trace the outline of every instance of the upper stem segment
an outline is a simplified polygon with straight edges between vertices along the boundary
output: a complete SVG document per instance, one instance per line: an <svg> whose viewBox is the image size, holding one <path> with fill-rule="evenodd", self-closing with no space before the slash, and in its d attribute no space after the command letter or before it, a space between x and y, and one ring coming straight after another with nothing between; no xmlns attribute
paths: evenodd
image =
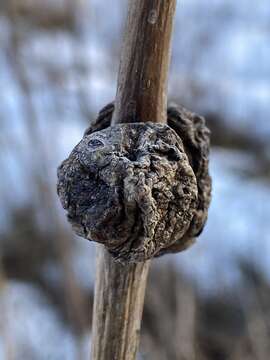
<svg viewBox="0 0 270 360"><path fill-rule="evenodd" d="M113 123L137 122L145 122L149 121L163 123L167 122L166 110L167 108L167 94L168 72L171 54L171 41L174 15L176 6L176 0L130 0L128 16L121 55L116 101L116 107L113 119Z"/></svg>

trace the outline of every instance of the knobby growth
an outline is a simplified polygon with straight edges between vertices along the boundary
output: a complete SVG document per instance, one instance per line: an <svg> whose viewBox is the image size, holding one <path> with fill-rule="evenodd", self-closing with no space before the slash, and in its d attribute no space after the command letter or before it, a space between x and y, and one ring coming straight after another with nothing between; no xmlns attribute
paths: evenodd
<svg viewBox="0 0 270 360"><path fill-rule="evenodd" d="M79 236L104 244L114 258L122 262L140 262L165 253L181 251L187 248L201 232L206 221L211 189L211 182L208 171L209 133L203 118L186 110L182 107L169 107L167 113L168 125L153 123L136 123L111 125L115 105L111 103L101 110L97 119L86 131L84 137L58 169L58 191L63 207L68 211L68 219Z"/></svg>

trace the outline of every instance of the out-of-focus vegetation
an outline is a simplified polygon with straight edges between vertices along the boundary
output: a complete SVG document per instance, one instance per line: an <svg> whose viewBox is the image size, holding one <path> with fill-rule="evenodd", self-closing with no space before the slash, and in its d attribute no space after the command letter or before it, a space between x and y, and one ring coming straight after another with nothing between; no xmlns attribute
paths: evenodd
<svg viewBox="0 0 270 360"><path fill-rule="evenodd" d="M89 359L94 276L94 245L76 237L71 232L55 194L56 167L81 137L84 129L97 111L114 97L121 39L127 1L16 0L0 2L0 82L1 90L0 113L0 202L0 359ZM178 3L170 84L170 98L204 114L212 131L212 152L211 167L214 189L208 224L197 245L186 253L166 257L153 261L146 297L140 359L194 359L244 359L267 360L270 355L269 337L270 333L269 277L270 211L270 157L268 140L270 133L270 84L266 79L270 77L270 48L266 41L270 32L269 22L270 6L267 0L255 4L251 1L214 1L209 4L197 0Z"/></svg>

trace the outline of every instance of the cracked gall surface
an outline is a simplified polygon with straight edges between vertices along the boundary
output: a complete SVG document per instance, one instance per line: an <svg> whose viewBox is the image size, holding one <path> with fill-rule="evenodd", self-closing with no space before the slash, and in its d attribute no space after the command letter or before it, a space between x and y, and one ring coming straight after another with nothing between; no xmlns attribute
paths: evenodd
<svg viewBox="0 0 270 360"><path fill-rule="evenodd" d="M64 161L58 170L58 192L63 206L68 212L68 218L77 234L86 238L104 244L116 259L123 262L128 261L142 261L164 252L173 245L181 241L187 233L194 218L199 203L198 192L198 183L182 141L180 137L169 126L150 123L134 123L117 125L98 131L92 129L87 131L84 137L72 152L68 159Z"/></svg>

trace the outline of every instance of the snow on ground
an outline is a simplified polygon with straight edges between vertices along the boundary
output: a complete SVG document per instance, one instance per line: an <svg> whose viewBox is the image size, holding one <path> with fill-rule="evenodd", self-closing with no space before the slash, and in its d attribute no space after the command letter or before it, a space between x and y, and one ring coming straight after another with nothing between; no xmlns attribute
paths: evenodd
<svg viewBox="0 0 270 360"><path fill-rule="evenodd" d="M15 360L24 359L40 359L38 360L59 359L74 360L78 358L77 345L74 337L70 331L66 328L59 318L55 308L48 302L44 293L31 285L24 283L14 281L10 281L1 288L0 305L1 309L0 316L0 360L11 358ZM82 340L82 348L85 355L81 358L89 359L90 343L90 336L89 335Z"/></svg>

